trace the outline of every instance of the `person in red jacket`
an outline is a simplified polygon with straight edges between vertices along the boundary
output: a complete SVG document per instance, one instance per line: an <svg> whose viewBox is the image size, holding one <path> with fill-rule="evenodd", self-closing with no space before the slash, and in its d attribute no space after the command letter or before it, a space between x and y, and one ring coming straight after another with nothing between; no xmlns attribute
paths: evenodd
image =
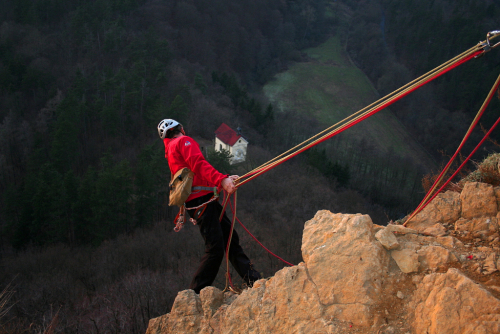
<svg viewBox="0 0 500 334"><path fill-rule="evenodd" d="M158 132L164 143L165 149L165 157L168 161L170 171L174 174L181 169L186 167L194 172L193 189L202 189L193 191L186 201L185 206L190 216L195 219L205 243L205 253L201 259L200 264L190 284L189 288L199 293L201 289L212 284L216 277L223 259L231 227L231 222L224 212L222 221L218 221L223 209L218 201L209 202L213 195L213 191L203 189L216 187L223 190L232 195L236 190L234 182L238 177L237 175L225 175L219 172L208 163L201 152L198 143L192 138L186 135L182 125L177 121L170 119L163 119L158 126ZM254 269L252 264L239 244L238 235L234 229L229 250L229 260L237 272L250 287L255 281L261 278L259 272ZM202 205L209 201L201 216L197 217L199 210L190 209Z"/></svg>

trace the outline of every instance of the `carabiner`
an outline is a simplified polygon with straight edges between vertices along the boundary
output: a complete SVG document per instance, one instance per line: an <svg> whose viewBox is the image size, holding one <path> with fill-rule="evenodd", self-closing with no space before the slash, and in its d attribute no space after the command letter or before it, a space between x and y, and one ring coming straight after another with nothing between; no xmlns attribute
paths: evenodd
<svg viewBox="0 0 500 334"><path fill-rule="evenodd" d="M491 31L487 33L486 40L489 47L494 48L500 45L500 42L496 43L495 45L491 46L490 42L490 38L494 38L500 35L500 30L494 30L496 31Z"/></svg>

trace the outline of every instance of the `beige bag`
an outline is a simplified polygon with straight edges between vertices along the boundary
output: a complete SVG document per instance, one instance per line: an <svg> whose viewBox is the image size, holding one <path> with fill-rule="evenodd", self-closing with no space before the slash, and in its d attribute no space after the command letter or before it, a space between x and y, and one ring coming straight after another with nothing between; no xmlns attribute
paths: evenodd
<svg viewBox="0 0 500 334"><path fill-rule="evenodd" d="M191 193L194 174L190 169L186 167L181 169L173 176L169 185L170 194L169 195L169 206L178 205L176 206L182 207L187 199Z"/></svg>

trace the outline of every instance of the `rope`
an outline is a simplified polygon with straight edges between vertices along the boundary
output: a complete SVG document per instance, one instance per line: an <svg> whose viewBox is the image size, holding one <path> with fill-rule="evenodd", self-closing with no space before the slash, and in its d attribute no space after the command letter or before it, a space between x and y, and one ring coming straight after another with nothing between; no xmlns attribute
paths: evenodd
<svg viewBox="0 0 500 334"><path fill-rule="evenodd" d="M438 176L424 198L404 224L405 227L411 219L412 219L432 201L437 195L453 178L463 166L464 162L458 169L452 176L438 191L434 192L450 168L452 163L456 158L471 134L473 130L479 121L498 88L500 84L500 75L499 75L489 93L475 117L459 146L454 154ZM466 162L471 156L486 139L491 131L495 128L497 123L495 124L488 133L465 161Z"/></svg>
<svg viewBox="0 0 500 334"><path fill-rule="evenodd" d="M222 292L228 291L229 290L233 292L238 293L234 287L231 279L229 265L229 258L230 244L232 240L232 238L236 216L236 191L234 194L235 202L235 204L233 212L233 218L231 224L230 232L228 240L226 247L226 265L227 269L226 274L226 285L223 291ZM227 201L228 201L230 196L228 193L225 205L227 205ZM225 208L224 206L221 216L224 214Z"/></svg>
<svg viewBox="0 0 500 334"><path fill-rule="evenodd" d="M427 83L456 67L473 58L481 53L481 51L473 50L466 53L465 57L461 57L453 61L447 66L441 68L435 73L431 70L430 74L420 78L415 82L406 85L399 89L396 94L392 93L371 105L359 111L307 140L268 162L239 178L238 186L242 185L254 178L290 159L308 149L344 131L374 114L383 109Z"/></svg>
<svg viewBox="0 0 500 334"><path fill-rule="evenodd" d="M335 124L269 161L240 177L235 182L237 188L254 178L262 174L312 147L344 131L392 104L417 89L471 59L476 58L482 55L486 52L500 45L500 42L491 47L490 40L500 35L500 31L492 31L487 34L487 40L479 43L475 46L453 58L409 83ZM289 265L293 265L282 259L270 251L259 242L246 228L236 216L236 204L237 198L235 193L233 216L230 232L226 249L226 264L227 268L226 277L226 286L223 292L229 290L238 293L234 288L231 280L229 268L229 252L236 219L249 235L271 254L285 263ZM224 201L220 219L221 220L228 204L230 195L228 194ZM499 118L479 145L483 142L500 121ZM480 117L476 117L473 123L476 123ZM477 150L478 146L471 154L468 158ZM472 131L474 125L468 131ZM468 132L467 138L471 135ZM435 183L437 185L439 181Z"/></svg>
<svg viewBox="0 0 500 334"><path fill-rule="evenodd" d="M249 235L264 249L270 254L278 259L284 263L290 266L294 266L293 264L283 259L277 255L275 254L267 248L250 232L236 216L236 219L238 222Z"/></svg>
<svg viewBox="0 0 500 334"><path fill-rule="evenodd" d="M455 172L440 188L429 200L426 204L426 205L432 201L451 181L458 173L470 159L479 148L489 136L491 133L497 126L500 122L500 117L499 117L492 127L483 138L470 154L462 163Z"/></svg>
<svg viewBox="0 0 500 334"><path fill-rule="evenodd" d="M493 48L497 47L500 43L493 46L490 45L490 39L494 38L500 35L500 31L492 31L487 34L487 40L478 44L466 51L458 55L418 78L412 81L393 92L335 124L296 146L251 171L237 179L238 187L271 169L312 147L328 139L345 130L385 108L415 90L449 71L473 58L478 57Z"/></svg>

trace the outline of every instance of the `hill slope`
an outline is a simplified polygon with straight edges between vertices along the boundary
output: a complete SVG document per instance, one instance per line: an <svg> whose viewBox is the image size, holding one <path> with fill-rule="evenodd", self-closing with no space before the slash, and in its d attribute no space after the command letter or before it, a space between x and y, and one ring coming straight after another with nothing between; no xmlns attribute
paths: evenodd
<svg viewBox="0 0 500 334"><path fill-rule="evenodd" d="M279 74L271 81L264 86L264 93L277 108L281 112L295 111L312 116L321 122L325 128L332 125L377 100L379 96L364 73L351 62L348 56L342 49L338 37L332 37L318 47L305 50L307 56L305 61L293 64L288 70ZM346 131L347 136L358 140L364 139L374 144L376 148L382 152L386 152L392 147L396 154L410 158L416 163L429 169L435 166L435 162L416 140L409 135L404 127L390 110L386 109Z"/></svg>

